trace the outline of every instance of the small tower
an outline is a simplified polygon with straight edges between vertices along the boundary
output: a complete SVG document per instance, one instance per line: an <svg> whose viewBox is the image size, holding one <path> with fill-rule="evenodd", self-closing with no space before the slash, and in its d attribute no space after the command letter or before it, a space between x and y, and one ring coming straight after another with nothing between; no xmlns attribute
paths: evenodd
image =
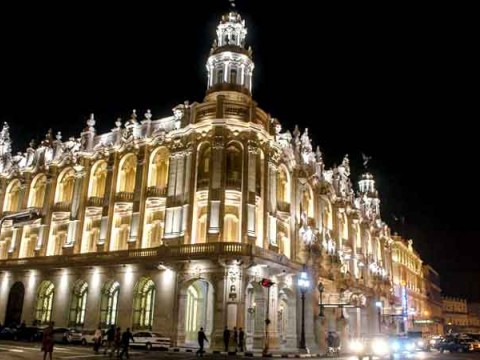
<svg viewBox="0 0 480 360"><path fill-rule="evenodd" d="M250 98L252 93L252 80L254 65L251 55L251 49L246 47L245 42L247 31L245 23L238 12L233 9L227 14L222 16L221 20L217 28L217 37L213 44L206 66L208 74L207 93L207 100L214 98L220 94L239 100L247 100L246 97Z"/></svg>
<svg viewBox="0 0 480 360"><path fill-rule="evenodd" d="M368 172L366 172L361 176L361 180L359 182L359 187L361 203L361 209L366 217L372 220L380 216L380 200L378 196L378 192L375 187L375 181L373 175Z"/></svg>

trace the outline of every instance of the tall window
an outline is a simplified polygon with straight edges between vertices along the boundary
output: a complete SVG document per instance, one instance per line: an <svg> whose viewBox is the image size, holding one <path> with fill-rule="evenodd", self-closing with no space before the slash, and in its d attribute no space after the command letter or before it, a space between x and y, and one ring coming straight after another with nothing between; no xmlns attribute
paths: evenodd
<svg viewBox="0 0 480 360"><path fill-rule="evenodd" d="M217 75L217 84L223 83L223 78L224 74L223 69L219 69L221 70L218 70Z"/></svg>
<svg viewBox="0 0 480 360"><path fill-rule="evenodd" d="M135 155L127 155L120 161L120 170L118 176L117 188L117 192L122 192L133 193L135 189L135 181L137 161Z"/></svg>
<svg viewBox="0 0 480 360"><path fill-rule="evenodd" d="M55 202L58 203L64 202L65 203L71 203L73 197L74 183L75 179L74 178L74 170L70 168L63 171L59 176L55 197Z"/></svg>
<svg viewBox="0 0 480 360"><path fill-rule="evenodd" d="M52 282L44 280L40 284L37 295L36 303L35 308L35 321L38 323L45 324L51 321L52 311L53 307L54 291L54 286Z"/></svg>
<svg viewBox="0 0 480 360"><path fill-rule="evenodd" d="M28 202L27 207L34 207L39 208L43 207L45 197L46 193L46 182L47 180L45 174L38 174L34 179L31 184Z"/></svg>
<svg viewBox="0 0 480 360"><path fill-rule="evenodd" d="M120 284L116 281L108 281L104 286L102 290L101 299L101 313L100 320L102 326L107 326L116 324L117 319L118 305L119 292L120 288Z"/></svg>
<svg viewBox="0 0 480 360"><path fill-rule="evenodd" d="M226 214L224 220L224 237L225 241L232 242L238 242L239 240L239 231L238 220L237 216L236 216L232 214Z"/></svg>
<svg viewBox="0 0 480 360"><path fill-rule="evenodd" d="M156 288L154 282L149 278L142 278L137 284L134 291L134 302L133 306L134 310L134 319L133 325L135 329L151 329L153 323L153 319L155 298Z"/></svg>
<svg viewBox="0 0 480 360"><path fill-rule="evenodd" d="M230 145L227 149L226 156L226 168L227 188L241 190L242 172L242 152L240 148L234 145Z"/></svg>
<svg viewBox="0 0 480 360"><path fill-rule="evenodd" d="M187 296L186 319L186 329L187 339L194 337L194 335L198 330L199 310L199 300L200 295L199 292L195 286L191 285L187 291Z"/></svg>
<svg viewBox="0 0 480 360"><path fill-rule="evenodd" d="M208 187L210 176L210 165L211 151L210 146L205 146L200 150L200 154L198 162L197 189L200 190Z"/></svg>
<svg viewBox="0 0 480 360"><path fill-rule="evenodd" d="M20 181L18 180L13 180L8 186L6 190L6 193L4 203L3 211L9 211L11 212L18 211L20 207Z"/></svg>
<svg viewBox="0 0 480 360"><path fill-rule="evenodd" d="M235 69L231 69L230 74L230 83L232 84L236 84L237 82L237 70Z"/></svg>
<svg viewBox="0 0 480 360"><path fill-rule="evenodd" d="M82 280L78 280L75 284L73 288L71 301L70 312L70 326L83 326L85 322L86 305L87 299L88 284Z"/></svg>
<svg viewBox="0 0 480 360"><path fill-rule="evenodd" d="M98 161L93 167L91 173L88 197L94 197L103 198L104 196L106 183L107 169L107 163L104 161Z"/></svg>
<svg viewBox="0 0 480 360"><path fill-rule="evenodd" d="M158 151L155 152L152 158L150 168L149 182L148 187L154 187L165 189L167 185L168 174L169 156L169 152L165 147L161 147Z"/></svg>

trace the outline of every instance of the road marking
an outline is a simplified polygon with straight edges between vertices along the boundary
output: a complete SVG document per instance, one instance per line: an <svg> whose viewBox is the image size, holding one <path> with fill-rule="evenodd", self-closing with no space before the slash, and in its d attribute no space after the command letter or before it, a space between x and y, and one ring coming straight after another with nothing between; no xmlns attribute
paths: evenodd
<svg viewBox="0 0 480 360"><path fill-rule="evenodd" d="M5 350L11 352L23 353L25 351L23 350L18 349L14 349L8 348L0 347L0 350Z"/></svg>

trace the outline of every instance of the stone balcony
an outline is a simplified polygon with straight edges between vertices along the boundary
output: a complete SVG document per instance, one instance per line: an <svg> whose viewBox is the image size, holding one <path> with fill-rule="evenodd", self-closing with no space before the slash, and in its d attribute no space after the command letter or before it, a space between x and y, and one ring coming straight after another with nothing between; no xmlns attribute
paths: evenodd
<svg viewBox="0 0 480 360"><path fill-rule="evenodd" d="M115 201L118 202L133 202L134 197L134 193L132 192L117 192L115 195Z"/></svg>
<svg viewBox="0 0 480 360"><path fill-rule="evenodd" d="M104 199L105 198L101 197L92 196L88 198L87 202L87 206L98 207L102 207L103 205Z"/></svg>
<svg viewBox="0 0 480 360"><path fill-rule="evenodd" d="M54 203L53 207L53 211L56 212L70 212L71 208L71 202L61 201L63 202L58 202Z"/></svg>
<svg viewBox="0 0 480 360"><path fill-rule="evenodd" d="M39 268L83 266L134 263L142 263L151 262L155 263L189 259L189 260L200 259L217 259L220 257L246 258L256 257L284 265L288 264L292 265L289 259L284 256L268 250L248 244L240 243L218 242L214 243L209 243L185 245L173 246L162 246L154 248L144 249L136 249L108 252L100 252L55 256L45 256L32 258L12 259L0 260L0 268L4 269L27 268Z"/></svg>
<svg viewBox="0 0 480 360"><path fill-rule="evenodd" d="M146 191L147 197L166 197L167 193L167 187L163 187L151 186L147 188L147 193Z"/></svg>

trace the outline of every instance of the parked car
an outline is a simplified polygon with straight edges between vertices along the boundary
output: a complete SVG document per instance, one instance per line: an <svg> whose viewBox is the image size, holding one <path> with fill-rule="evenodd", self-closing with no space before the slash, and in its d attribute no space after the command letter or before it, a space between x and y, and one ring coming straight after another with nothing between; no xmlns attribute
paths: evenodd
<svg viewBox="0 0 480 360"><path fill-rule="evenodd" d="M0 339L5 340L10 340L14 339L14 336L17 330L16 328L5 327L0 330Z"/></svg>
<svg viewBox="0 0 480 360"><path fill-rule="evenodd" d="M93 344L94 342L94 335L96 330L94 328L93 330L89 329L83 329L81 332L80 342L82 345L86 345ZM102 330L102 341L101 345L105 347L106 342L105 335L106 330Z"/></svg>
<svg viewBox="0 0 480 360"><path fill-rule="evenodd" d="M81 342L82 337L82 333L79 331L75 329L71 328L55 328L53 331L53 337L55 342L62 343L68 343Z"/></svg>
<svg viewBox="0 0 480 360"><path fill-rule="evenodd" d="M14 341L15 340L32 341L41 341L43 336L43 332L46 326L40 327L35 326L32 326L28 327L21 327L17 329L13 336Z"/></svg>
<svg viewBox="0 0 480 360"><path fill-rule="evenodd" d="M454 352L466 352L473 351L473 346L472 342L475 340L471 339L461 338L451 336L447 336L440 342L438 346L438 350L442 353L445 351Z"/></svg>
<svg viewBox="0 0 480 360"><path fill-rule="evenodd" d="M162 335L158 333L147 331L139 331L132 334L134 341L130 346L145 346L147 350L154 348L168 349L171 345L171 339Z"/></svg>

